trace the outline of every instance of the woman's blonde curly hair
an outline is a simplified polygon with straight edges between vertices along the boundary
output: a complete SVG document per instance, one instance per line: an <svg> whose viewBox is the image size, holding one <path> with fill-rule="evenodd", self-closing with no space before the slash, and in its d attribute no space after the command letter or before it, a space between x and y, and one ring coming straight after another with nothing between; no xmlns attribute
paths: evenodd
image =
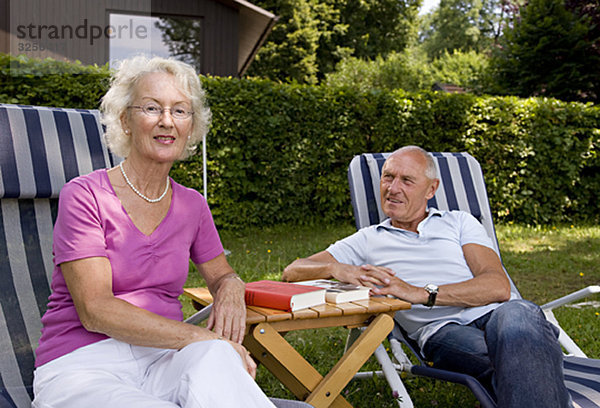
<svg viewBox="0 0 600 408"><path fill-rule="evenodd" d="M209 128L211 117L210 109L206 106L206 97L198 76L194 69L188 64L171 58L167 59L158 57L148 58L144 56L138 56L124 60L112 77L110 89L102 99L100 109L102 113L101 123L106 127L104 138L108 147L115 155L126 158L129 154L131 147L131 139L123 130L121 118L133 101L135 87L143 76L149 73L162 72L172 74L180 85L180 91L190 99L192 105L193 115L192 131L180 159L185 159L195 152L197 145L207 133Z"/></svg>

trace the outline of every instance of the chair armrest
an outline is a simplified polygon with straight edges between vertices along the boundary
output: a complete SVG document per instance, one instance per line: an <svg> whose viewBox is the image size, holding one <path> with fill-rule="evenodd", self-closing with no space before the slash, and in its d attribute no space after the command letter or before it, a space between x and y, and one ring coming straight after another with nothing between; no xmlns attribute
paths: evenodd
<svg viewBox="0 0 600 408"><path fill-rule="evenodd" d="M207 288L184 288L184 295L190 298L195 308L199 311L184 321L187 323L193 324L197 324L202 321L207 319L209 316L212 308L212 304L213 300L212 296Z"/></svg>
<svg viewBox="0 0 600 408"><path fill-rule="evenodd" d="M205 307L184 321L185 323L194 324L194 325L199 323L207 319L209 316L211 312L212 308L212 304Z"/></svg>
<svg viewBox="0 0 600 408"><path fill-rule="evenodd" d="M593 294L600 293L600 286L596 285L592 285L545 304L541 306L547 319L556 326L559 331L558 341L565 350L567 354L580 357L587 357L586 355L579 347L560 326L560 325L552 311L555 308L568 304Z"/></svg>
<svg viewBox="0 0 600 408"><path fill-rule="evenodd" d="M600 293L600 286L596 285L593 285L577 291L545 304L540 307L544 310L551 310L557 307L559 307L593 294Z"/></svg>

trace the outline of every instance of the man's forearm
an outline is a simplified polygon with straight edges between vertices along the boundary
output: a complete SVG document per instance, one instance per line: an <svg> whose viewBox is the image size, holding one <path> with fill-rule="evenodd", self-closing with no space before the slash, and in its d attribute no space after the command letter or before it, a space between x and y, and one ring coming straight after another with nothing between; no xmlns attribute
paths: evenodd
<svg viewBox="0 0 600 408"><path fill-rule="evenodd" d="M332 264L327 262L314 261L306 258L298 259L286 267L283 272L282 277L283 281L293 282L298 281L318 279L328 279L332 278Z"/></svg>
<svg viewBox="0 0 600 408"><path fill-rule="evenodd" d="M486 274L481 274L469 280L457 283L440 286L436 304L446 306L474 307L486 305L492 303L509 301L511 295L510 288L510 284L503 273L490 272Z"/></svg>

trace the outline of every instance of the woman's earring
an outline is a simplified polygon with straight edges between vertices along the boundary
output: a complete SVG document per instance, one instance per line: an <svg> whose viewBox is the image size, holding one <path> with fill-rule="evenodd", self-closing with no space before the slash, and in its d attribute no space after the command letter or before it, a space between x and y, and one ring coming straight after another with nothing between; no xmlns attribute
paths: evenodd
<svg viewBox="0 0 600 408"><path fill-rule="evenodd" d="M129 134L130 132L128 129L124 131L126 133L124 134Z"/></svg>

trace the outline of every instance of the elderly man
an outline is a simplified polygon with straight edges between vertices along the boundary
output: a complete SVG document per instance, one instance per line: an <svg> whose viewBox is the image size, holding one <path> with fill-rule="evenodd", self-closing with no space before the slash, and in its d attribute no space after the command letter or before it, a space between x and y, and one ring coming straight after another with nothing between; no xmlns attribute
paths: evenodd
<svg viewBox="0 0 600 408"><path fill-rule="evenodd" d="M425 356L435 367L469 374L480 380L497 400L499 407L540 407L555 408L572 406L565 386L562 370L562 352L557 340L557 332L545 318L540 308L530 302L511 298L510 283L483 227L468 213L457 211L442 211L427 207L428 200L433 197L439 184L433 159L427 152L417 146L408 146L395 151L384 164L380 184L382 210L389 218L378 225L365 228L331 245L327 250L293 262L283 272L283 280L294 281L322 278L333 278L346 282L371 286L375 295L391 295L409 302L414 306L409 310L396 313L396 320L412 339L416 340Z"/></svg>

